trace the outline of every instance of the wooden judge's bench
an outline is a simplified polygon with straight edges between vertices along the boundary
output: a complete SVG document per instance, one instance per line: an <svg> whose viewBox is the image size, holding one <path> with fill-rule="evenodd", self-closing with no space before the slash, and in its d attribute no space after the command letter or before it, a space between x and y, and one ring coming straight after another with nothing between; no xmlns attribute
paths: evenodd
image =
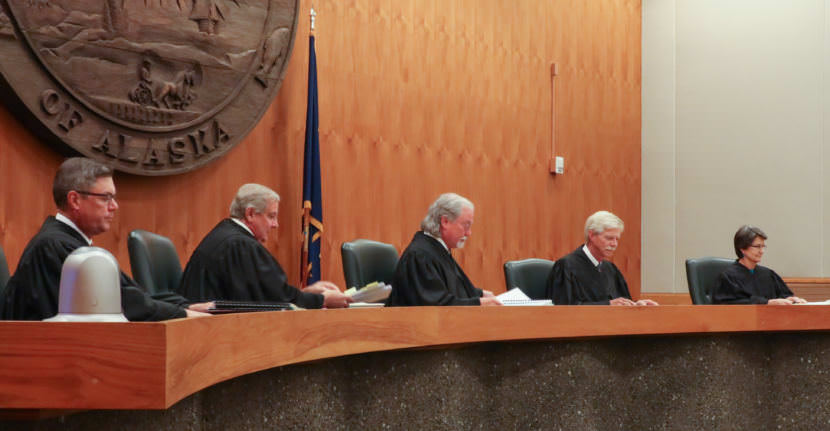
<svg viewBox="0 0 830 431"><path fill-rule="evenodd" d="M548 307L422 307L383 309L317 310L237 314L153 323L78 323L0 322L0 429L217 429L659 429L827 429L830 416L830 306L708 306L670 305L657 307L560 306Z"/></svg>

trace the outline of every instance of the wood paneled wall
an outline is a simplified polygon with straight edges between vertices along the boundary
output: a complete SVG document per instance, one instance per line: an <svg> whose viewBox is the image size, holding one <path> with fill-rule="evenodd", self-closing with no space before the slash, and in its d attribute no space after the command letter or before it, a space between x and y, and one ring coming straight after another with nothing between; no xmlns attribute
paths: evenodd
<svg viewBox="0 0 830 431"><path fill-rule="evenodd" d="M623 218L627 226L615 260L636 297L640 287L640 122L641 6L638 0L567 1L497 0L315 0L324 204L323 275L343 285L339 248L342 241L365 237L394 244L402 252L430 204L441 192L453 191L469 197L477 206L471 241L454 255L477 286L503 292L503 262L528 257L558 258L581 243L584 218L597 209L611 210ZM269 185L281 194L280 231L268 245L295 283L299 277L301 171L306 99L308 0L304 0L300 30L284 82L273 105L252 133L224 158L195 172L173 177L153 178L117 174L120 210L112 231L94 239L96 244L113 251L125 270L129 270L126 237L130 230L141 227L173 238L184 264L200 240L226 213L237 186L249 181ZM0 238L14 269L23 248L45 217L55 211L50 195L52 176L62 157L28 133L5 109L0 108ZM548 170L551 137L550 64L557 62L557 153L565 158L565 175L553 177Z"/></svg>

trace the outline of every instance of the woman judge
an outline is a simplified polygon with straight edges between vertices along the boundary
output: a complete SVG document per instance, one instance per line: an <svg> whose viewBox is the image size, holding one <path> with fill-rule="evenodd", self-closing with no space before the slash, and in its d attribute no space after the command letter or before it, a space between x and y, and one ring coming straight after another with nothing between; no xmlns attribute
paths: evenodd
<svg viewBox="0 0 830 431"><path fill-rule="evenodd" d="M780 276L770 269L760 265L761 259L766 249L765 241L768 237L760 228L744 225L738 229L734 237L734 247L738 259L719 275L718 284L713 292L712 299L714 304L762 304L787 305L806 302L803 298L795 297Z"/></svg>

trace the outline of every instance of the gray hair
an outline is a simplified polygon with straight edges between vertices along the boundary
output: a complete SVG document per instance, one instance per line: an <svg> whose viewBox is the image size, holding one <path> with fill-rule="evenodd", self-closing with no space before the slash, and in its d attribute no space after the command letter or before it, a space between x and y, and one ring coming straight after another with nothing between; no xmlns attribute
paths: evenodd
<svg viewBox="0 0 830 431"><path fill-rule="evenodd" d="M246 208L253 208L258 213L263 213L270 202L280 202L280 197L276 192L265 186L258 184L249 183L241 186L238 190L230 206L230 216L239 219L244 219Z"/></svg>
<svg viewBox="0 0 830 431"><path fill-rule="evenodd" d="M112 168L104 164L91 159L80 157L74 157L66 160L61 164L56 173L53 183L52 191L54 200L57 207L62 210L66 209L67 199L67 194L71 191L79 191L88 192L98 179L104 177L112 177L114 172Z"/></svg>
<svg viewBox="0 0 830 431"><path fill-rule="evenodd" d="M589 232L601 233L608 229L618 229L622 232L624 229L624 223L619 217L608 211L598 211L588 217L585 223L584 233L586 242L589 240Z"/></svg>
<svg viewBox="0 0 830 431"><path fill-rule="evenodd" d="M421 223L421 229L425 232L436 237L440 237L441 216L446 216L450 221L454 221L461 213L464 208L475 209L473 203L467 199L455 193L446 193L439 196L430 206L427 214Z"/></svg>

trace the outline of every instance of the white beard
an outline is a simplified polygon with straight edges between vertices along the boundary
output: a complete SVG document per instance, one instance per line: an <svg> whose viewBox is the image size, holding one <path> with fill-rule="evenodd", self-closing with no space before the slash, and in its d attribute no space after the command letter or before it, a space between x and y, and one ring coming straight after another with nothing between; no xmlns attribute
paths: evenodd
<svg viewBox="0 0 830 431"><path fill-rule="evenodd" d="M464 236L457 241L455 248L460 249L464 248L465 243L468 238L465 236Z"/></svg>

